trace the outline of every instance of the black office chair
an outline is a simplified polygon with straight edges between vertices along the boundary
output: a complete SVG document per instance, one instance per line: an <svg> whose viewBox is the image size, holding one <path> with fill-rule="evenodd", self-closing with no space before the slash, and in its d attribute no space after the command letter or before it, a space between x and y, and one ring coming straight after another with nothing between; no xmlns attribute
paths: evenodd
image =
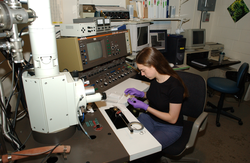
<svg viewBox="0 0 250 163"><path fill-rule="evenodd" d="M181 71L177 71L178 74L182 79L187 87L187 88L189 92L189 97L183 102L182 111L182 112L185 117L183 129L183 132L180 138L174 143L168 147L162 150L161 153L162 155L167 157L168 161L168 163L172 161L171 160L172 156L180 156L185 150L194 146L195 141L197 137L198 132L202 131L205 129L207 122L208 113L204 112L205 104L206 106L206 101L207 89L205 80L200 76L196 74L194 74L187 72ZM186 161L188 162L191 160L198 162L200 162L198 160L189 158L181 157L181 162L182 161ZM174 157L176 158L180 159L179 157ZM172 159L173 162L176 159Z"/></svg>
<svg viewBox="0 0 250 163"><path fill-rule="evenodd" d="M233 112L233 107L229 107L223 108L223 105L226 94L231 94L236 95L242 92L242 88L244 88L245 82L247 77L249 66L249 64L247 63L243 63L239 69L237 73L237 77L236 81L231 80L226 78L218 77L212 77L208 78L207 83L208 86L214 90L219 92L221 93L219 101L217 106L213 105L211 102L207 102L207 106L211 106L213 108L211 109L206 108L205 110L206 112L210 112L217 113L216 118L216 126L219 127L220 125L219 119L221 114L234 119L237 120L239 125L242 125L243 123L241 119L227 112L228 110L232 110L230 111Z"/></svg>

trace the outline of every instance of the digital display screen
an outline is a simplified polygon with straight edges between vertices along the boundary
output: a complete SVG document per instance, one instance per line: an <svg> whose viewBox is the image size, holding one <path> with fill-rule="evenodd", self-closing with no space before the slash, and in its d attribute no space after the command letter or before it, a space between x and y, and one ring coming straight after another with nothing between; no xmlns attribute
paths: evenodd
<svg viewBox="0 0 250 163"><path fill-rule="evenodd" d="M87 44L87 48L89 60L90 61L97 59L102 58L103 54L101 43L99 40L98 42L94 42L90 43Z"/></svg>
<svg viewBox="0 0 250 163"><path fill-rule="evenodd" d="M97 25L103 25L103 19L98 19L97 21Z"/></svg>
<svg viewBox="0 0 250 163"><path fill-rule="evenodd" d="M105 19L105 24L110 24L110 19Z"/></svg>
<svg viewBox="0 0 250 163"><path fill-rule="evenodd" d="M137 40L137 46L141 46L147 44L148 44L148 26L144 27L138 27L137 30L137 38L138 42Z"/></svg>
<svg viewBox="0 0 250 163"><path fill-rule="evenodd" d="M204 42L204 31L193 31L193 44L203 44Z"/></svg>

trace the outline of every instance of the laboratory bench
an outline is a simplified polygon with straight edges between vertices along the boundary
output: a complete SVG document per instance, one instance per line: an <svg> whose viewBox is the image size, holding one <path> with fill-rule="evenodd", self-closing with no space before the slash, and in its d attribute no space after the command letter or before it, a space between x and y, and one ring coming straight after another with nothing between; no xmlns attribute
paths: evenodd
<svg viewBox="0 0 250 163"><path fill-rule="evenodd" d="M86 113L82 125L85 130L87 135L77 126L72 126L74 131L72 136L69 138L61 141L53 140L52 144L48 134L41 135L42 140L39 140L35 132L32 133L29 120L27 116L21 120L16 125L16 132L21 142L26 142L24 150L41 147L57 145L58 142L61 145L69 145L71 148L70 154L66 154L67 158L65 160L62 154L51 154L49 158L51 162L62 162L69 163L73 162L96 163L106 162L115 163L121 163L135 160L142 157L161 151L161 145L147 130L143 125L139 129L138 126L139 122L134 114L134 112L128 108L127 99L130 97L123 94L124 90L129 87L135 87L142 91L146 91L149 86L148 82L143 81L132 78L128 78L115 86L107 90L106 93L109 98L104 101L100 101L89 104L88 108L92 108L93 112ZM41 162L46 157L46 153L42 155L34 156L16 161L20 163L24 162L27 163ZM9 143L5 142L8 151L13 153L13 149ZM117 118L118 115L122 117L122 120ZM112 97L118 101L111 101ZM127 124L131 121L131 126ZM113 120L114 117L118 119ZM116 113L120 110L119 114Z"/></svg>

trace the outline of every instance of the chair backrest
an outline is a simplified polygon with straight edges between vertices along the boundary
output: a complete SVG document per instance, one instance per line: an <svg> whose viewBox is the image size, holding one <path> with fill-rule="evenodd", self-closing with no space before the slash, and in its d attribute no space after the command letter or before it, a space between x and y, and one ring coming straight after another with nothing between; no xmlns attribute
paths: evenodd
<svg viewBox="0 0 250 163"><path fill-rule="evenodd" d="M206 99L207 91L206 82L203 77L199 76L199 75L183 71L177 71L177 74L181 77L185 84L188 90L189 94L189 95L184 101L182 107L182 113L183 115L191 117L196 118L202 113L206 104Z"/></svg>
<svg viewBox="0 0 250 163"><path fill-rule="evenodd" d="M245 83L247 77L249 66L249 64L247 63L243 63L240 67L237 73L237 79L236 83L237 81L237 86L238 88L242 87Z"/></svg>

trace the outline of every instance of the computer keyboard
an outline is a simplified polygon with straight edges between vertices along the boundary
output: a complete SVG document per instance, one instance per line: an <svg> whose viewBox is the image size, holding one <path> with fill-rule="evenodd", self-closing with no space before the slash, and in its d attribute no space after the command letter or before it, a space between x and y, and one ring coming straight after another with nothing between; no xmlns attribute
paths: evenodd
<svg viewBox="0 0 250 163"><path fill-rule="evenodd" d="M191 63L204 67L206 67L208 66L202 63L200 63L196 61L191 61Z"/></svg>
<svg viewBox="0 0 250 163"><path fill-rule="evenodd" d="M209 59L195 59L191 61L191 63L204 67L206 67L213 64Z"/></svg>

